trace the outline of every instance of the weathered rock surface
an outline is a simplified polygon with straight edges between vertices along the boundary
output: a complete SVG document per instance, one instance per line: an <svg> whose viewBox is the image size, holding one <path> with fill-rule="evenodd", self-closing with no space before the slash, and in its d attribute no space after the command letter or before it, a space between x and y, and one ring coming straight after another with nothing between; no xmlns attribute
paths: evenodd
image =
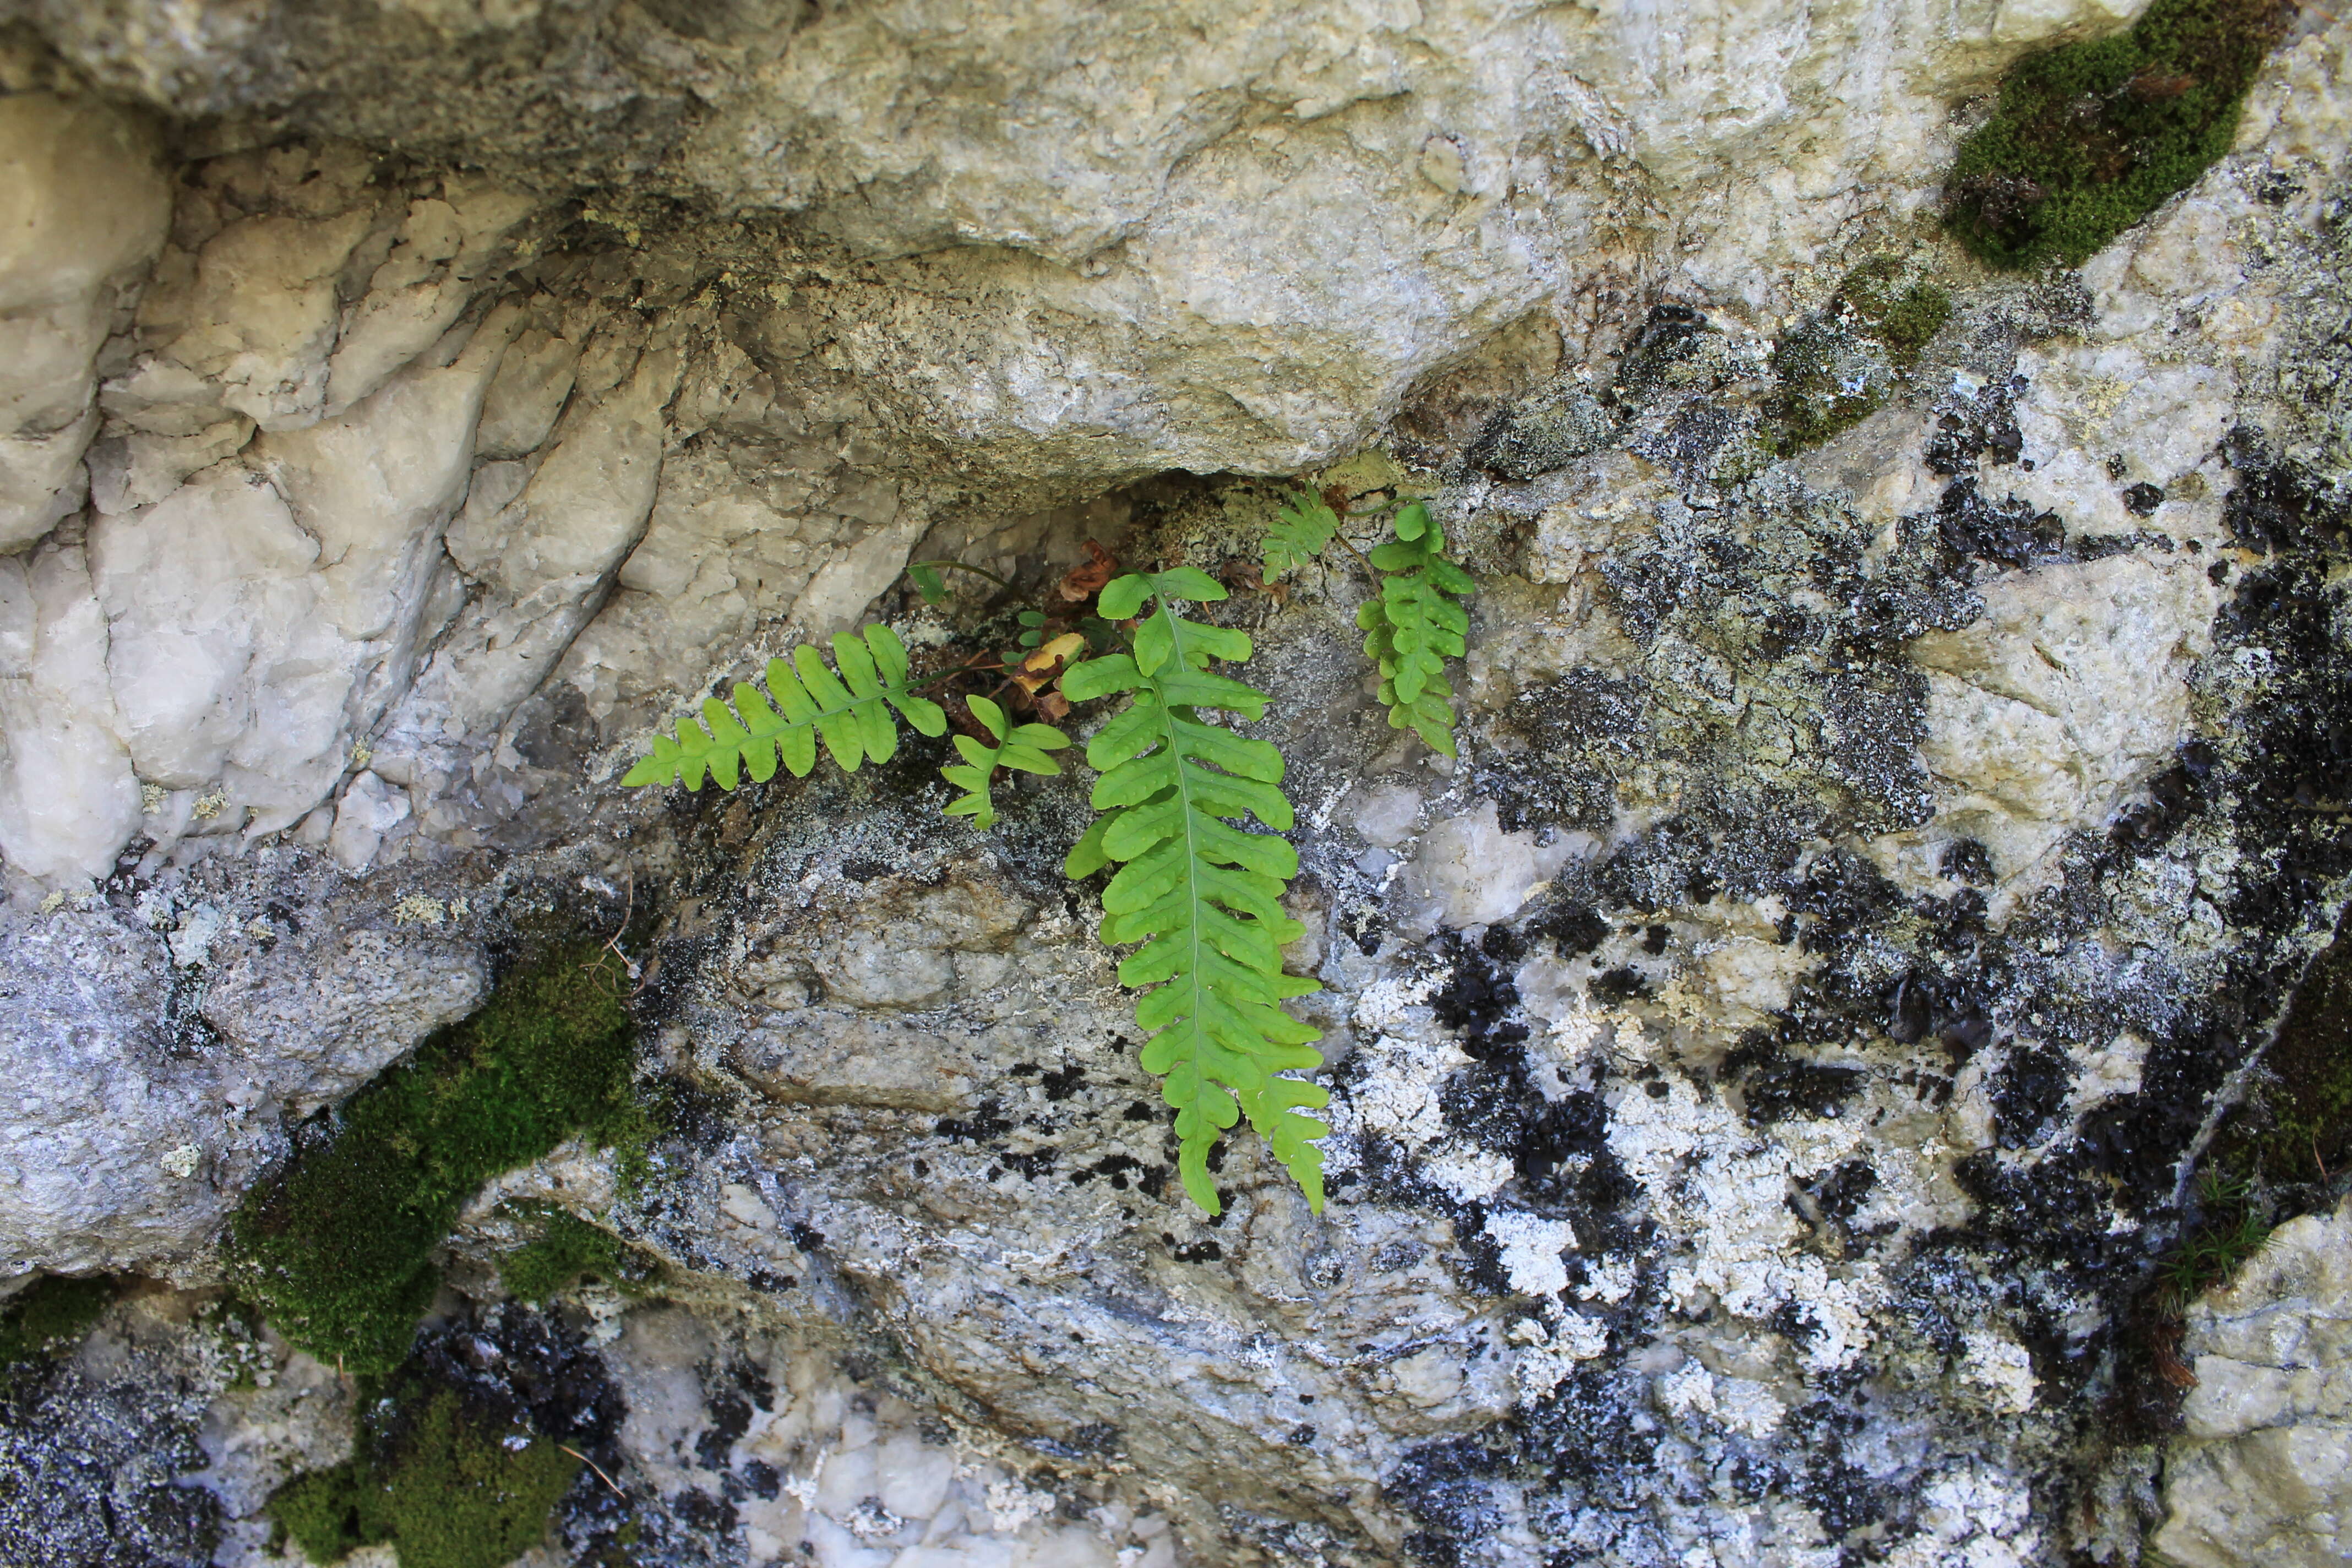
<svg viewBox="0 0 2352 1568"><path fill-rule="evenodd" d="M2347 898L2347 173L2352 30L2314 9L2271 55L2231 155L2074 273L1990 276L1938 234L1937 182L1976 100L2022 50L2124 20L2109 0L1609 7L874 5L0 0L0 1271L147 1274L70 1361L0 1401L3 1554L64 1563L110 1518L126 1563L268 1563L267 1495L351 1443L349 1385L211 1302L212 1246L232 1209L331 1108L554 940L608 940L635 966L646 1078L669 1130L633 1164L578 1144L493 1184L461 1216L426 1351L590 1457L541 1556L892 1568L1264 1563L1829 1564L2332 1562L2344 1552L2341 1178L2266 1194L2296 1220L2174 1340L2155 1268L2200 1220L2194 1176L2266 1073L2265 1045ZM1223 1150L1220 1220L1190 1208L1090 888L1061 878L1086 774L1008 786L994 835L940 816L941 746L911 741L888 765L687 797L614 783L650 727L795 640L886 617L927 660L1001 646L1010 611L971 581L941 609L895 589L909 559L952 557L1032 587L1076 564L1082 542L1226 576L1298 810L1294 972L1319 976L1332 1200L1319 1219L1247 1137ZM1426 493L1478 581L1456 763L1390 728L1358 651L1361 575L1337 557L1267 595L1248 578L1272 488L1371 444L1400 457L1325 469L1318 482ZM1915 366L1860 357L1885 405L1813 450L1775 445L1775 347L1874 258L1953 301ZM604 1229L635 1271L527 1308L499 1272L561 1210Z"/></svg>
<svg viewBox="0 0 2352 1568"><path fill-rule="evenodd" d="M2170 1559L2193 1566L2264 1561L2300 1564L2340 1562L2352 1544L2352 1208L2327 1216L2306 1215L2283 1226L2228 1289L2208 1299L2191 1314L2183 1347L2198 1379L2184 1405L2185 1435L2168 1461L2166 1495L2171 1510L2153 1543Z"/></svg>

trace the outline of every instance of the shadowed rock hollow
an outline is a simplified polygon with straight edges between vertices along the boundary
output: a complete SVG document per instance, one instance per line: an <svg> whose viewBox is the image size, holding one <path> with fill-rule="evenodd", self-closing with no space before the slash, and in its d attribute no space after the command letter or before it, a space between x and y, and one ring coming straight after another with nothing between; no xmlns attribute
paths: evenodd
<svg viewBox="0 0 2352 1568"><path fill-rule="evenodd" d="M2324 12L2207 0L1735 0L1675 7L359 0L0 5L0 1558L28 1564L823 1563L827 1568L1339 1564L2322 1564L2345 1554L2352 1040L2342 1026L2352 755L2350 30ZM994 828L941 816L948 742L908 734L888 762L692 793L619 784L656 729L800 642L882 621L930 679L1008 645L1094 542L1129 567L1200 567L1233 591L1202 616L1251 633L1302 871L1286 895L1331 1102L1321 1215L1245 1129L1219 1148L1217 1217L1190 1205L1093 881L1064 877L1093 773L1000 781ZM1294 481L1323 489L1360 546L1400 496L1423 497L1474 578L1456 759L1391 726L1356 626L1369 570L1338 547L1267 590L1257 552ZM2053 224L2067 192L1998 172L1945 189L1963 141L2018 110L2017 68L2076 82L2084 188L2129 177L2143 120L2211 161L2076 268L1990 270L1945 226ZM563 1117L572 1036L486 1024L575 986L625 1012L636 1055L628 1106ZM414 1344L360 1366L279 1275L319 1234L334 1286L417 1315ZM553 1147L446 1208L447 1171ZM905 568L962 562L928 604Z"/></svg>

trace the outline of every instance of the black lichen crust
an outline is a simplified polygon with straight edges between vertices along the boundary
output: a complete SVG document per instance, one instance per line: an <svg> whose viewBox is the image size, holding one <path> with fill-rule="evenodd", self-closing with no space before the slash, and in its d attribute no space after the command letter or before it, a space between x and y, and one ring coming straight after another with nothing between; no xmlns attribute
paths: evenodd
<svg viewBox="0 0 2352 1568"><path fill-rule="evenodd" d="M210 1464L197 1436L206 1397L183 1386L161 1385L136 1376L102 1381L66 1358L111 1290L108 1283L58 1280L31 1287L47 1300L20 1304L12 1316L16 1335L0 1343L11 1363L0 1374L0 1560L16 1568L201 1568L211 1562L222 1532L224 1509L215 1494L188 1480Z"/></svg>
<svg viewBox="0 0 2352 1568"><path fill-rule="evenodd" d="M1943 891L1906 895L1843 842L1926 820L1926 786L1907 758L1923 727L1907 640L1972 619L1980 575L2179 546L2151 535L2093 540L1995 491L1990 474L2019 458L2011 379L1948 399L1927 457L1950 480L1934 510L1902 521L1874 577L1859 571L1860 530L1803 494L1757 481L1717 492L1602 566L1605 601L1644 658L1638 676L1580 668L1509 705L1470 785L1498 801L1506 828L1612 830L1631 805L1674 802L1647 830L1568 868L1515 926L1438 935L1428 956L1447 968L1430 1005L1472 1058L1440 1091L1448 1127L1512 1161L1513 1179L1485 1205L1454 1203L1398 1147L1371 1141L1360 1169L1371 1197L1446 1212L1472 1237L1491 1205L1572 1221L1584 1260L1643 1256L1638 1193L1609 1153L1607 1093L1662 1090L1638 1081L1548 1099L1535 1089L1512 971L1538 952L1569 960L1596 1002L1641 1013L1656 1005L1645 959L1664 912L1717 897L1780 901L1780 935L1818 960L1779 1017L1693 1075L1761 1128L1790 1117L1837 1117L1886 1062L1922 1107L1940 1107L1971 1062L1983 1076L1994 1141L1953 1173L1974 1210L1965 1225L1904 1237L1860 1222L1879 1173L1859 1160L1806 1176L1789 1199L1827 1256L1874 1256L1892 1289L1885 1341L1850 1373L1822 1373L1771 1441L1723 1438L1714 1483L1741 1496L1799 1499L1849 1544L1916 1526L1919 1484L1955 1455L1858 1456L1850 1445L1905 1406L1948 1411L1949 1387L1914 1382L1918 1366L1958 1366L1973 1331L1993 1324L2027 1352L2038 1394L2003 1439L2034 1479L2034 1512L2071 1551L2147 1526L2127 1500L2178 1415L2189 1373L2178 1358L2181 1279L2201 1288L2270 1220L2332 1205L2352 1184L2352 1037L2343 1028L2352 936L2325 949L2352 881L2352 506L2244 430L2230 438L2224 518L2244 558L2193 684L2196 734L2108 826L2063 842L2055 883L1991 926L1991 858L1967 839L1942 849ZM1408 1452L1384 1493L1412 1521L1406 1553L1420 1562L1475 1561L1507 1487L1557 1562L1665 1552L1641 1478L1667 1437L1645 1380L1616 1364L1662 1304L1645 1262L1636 1293L1612 1315L1612 1350L1502 1423ZM2174 952L2179 913L2150 913L2149 899L2206 862L2234 867L2209 889L2217 936L2210 956ZM2072 1114L2079 1061L2126 1030L2147 1044L2138 1087ZM1777 766L1758 766L1758 724L1816 724ZM1507 1289L1493 1247L1469 1242L1462 1274L1473 1289ZM2225 1114L2219 1097L2238 1069L2268 1050L2247 1102ZM1652 354L1670 366L1694 332L1673 330ZM2218 1115L2222 1122L2201 1167L2190 1159ZM1789 608L1799 586L1836 610Z"/></svg>
<svg viewBox="0 0 2352 1568"><path fill-rule="evenodd" d="M1611 556L1601 570L1607 602L1642 656L1642 679L1582 668L1520 697L1501 716L1504 747L1480 753L1478 785L1496 799L1507 827L1607 828L1629 798L1675 798L1677 826L1613 863L1620 901L1658 910L1691 895L1694 860L1709 859L1717 885L1752 898L1789 870L1797 846L1817 839L1896 830L1923 824L1932 810L1928 781L1915 753L1926 732L1926 679L1903 655L1908 642L1930 631L1963 627L1982 614L1967 548L1957 548L1940 513L1906 519L1888 558L1865 568L1875 531L1843 506L1778 477L1727 492L1713 510L1670 509L1653 536Z"/></svg>

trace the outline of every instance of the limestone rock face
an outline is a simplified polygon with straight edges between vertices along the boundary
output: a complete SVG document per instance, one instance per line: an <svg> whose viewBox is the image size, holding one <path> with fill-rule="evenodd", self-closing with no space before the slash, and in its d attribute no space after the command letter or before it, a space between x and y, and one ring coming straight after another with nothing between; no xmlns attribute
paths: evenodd
<svg viewBox="0 0 2352 1568"><path fill-rule="evenodd" d="M2198 1380L2185 1405L2186 1438L2168 1461L2165 1490L2170 1511L2154 1542L2169 1559L2194 1565L2273 1561L2298 1564L2339 1562L2347 1552L2346 1479L2352 1471L2352 1393L2347 1370L2352 1333L2347 1271L2352 1263L2352 1210L2328 1216L2306 1215L2283 1226L2229 1288L2199 1306L2183 1343Z"/></svg>
<svg viewBox="0 0 2352 1568"><path fill-rule="evenodd" d="M2345 1136L2311 1051L2281 1045L2352 895L2348 169L2352 26L2310 7L2269 53L2231 153L2074 271L1989 273L1940 228L1942 171L2021 54L2128 23L2127 0L1713 0L1675 6L715 0L0 0L0 1292L47 1273L137 1276L79 1345L0 1401L0 1453L69 1481L0 1495L0 1560L61 1564L115 1518L153 1561L267 1566L272 1489L350 1451L351 1385L225 1303L217 1245L238 1204L341 1130L345 1099L555 945L578 944L628 973L652 1132L617 1151L577 1140L475 1194L457 1219L415 1363L586 1462L530 1559L919 1568L1570 1563L1827 1568L1859 1552L1905 1567L2332 1562L2343 1553ZM943 694L996 658L1087 548L1222 579L1295 805L1297 1015L1322 1033L1329 1201L1319 1215L1245 1131L1222 1146L1215 1220L1189 1206L1094 883L1060 872L1090 813L1087 768L1003 784L994 831L940 816L945 742L908 735L888 762L695 795L618 784L650 733L797 644L885 620ZM1361 650L1368 569L1339 548L1266 588L1261 533L1294 478L1348 502L1359 547L1398 495L1424 496L1475 584L1454 759L1391 726ZM2270 1249L2195 1304L2165 1293L2231 1202L2284 1223ZM1937 302L1932 333L1901 363L1841 303L1871 277ZM1791 344L1823 344L1853 418L1800 440ZM2242 1191L2231 1159L2300 1116L2313 1145ZM525 1302L518 1260L564 1239L602 1260ZM937 605L901 586L909 561L960 562Z"/></svg>
<svg viewBox="0 0 2352 1568"><path fill-rule="evenodd" d="M1905 212L1925 199L1948 132L1943 100L1984 87L2021 47L2127 18L2118 2L1699 5L1661 15L1463 5L1255 4L1080 12L1031 2L809 12L770 3L673 7L268 4L215 12L194 27L147 0L101 9L18 0L78 65L188 114L251 114L440 159L457 154L557 195L589 186L677 197L737 220L787 219L793 238L858 264L811 299L831 353L869 391L978 464L1022 478L1104 483L1161 468L1285 470L1352 445L1421 377L1535 311L1582 342L1601 322L1609 292L1640 285L1675 226L1709 291L1735 296L1874 205ZM285 226L224 231L201 288L235 275L247 249L303 307L277 309L239 349L265 378L243 395L265 425L329 395L320 367L295 374L298 347L329 325L320 288L358 235L353 217L309 224L290 249ZM364 342L335 351L353 390L455 313L460 288L372 306ZM442 249L462 251L461 225L439 216Z"/></svg>
<svg viewBox="0 0 2352 1568"><path fill-rule="evenodd" d="M37 540L81 503L89 487L80 461L98 426L94 363L127 291L136 289L163 242L172 198L153 140L139 124L91 100L25 90L0 100L0 153L5 160L6 208L0 220L0 313L5 319L5 381L0 383L0 547L14 551Z"/></svg>

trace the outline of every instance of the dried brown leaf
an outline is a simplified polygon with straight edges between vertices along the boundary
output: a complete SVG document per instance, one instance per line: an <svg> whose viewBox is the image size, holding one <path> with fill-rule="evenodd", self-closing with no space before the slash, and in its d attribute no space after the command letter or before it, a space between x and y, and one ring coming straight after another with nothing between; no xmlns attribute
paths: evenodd
<svg viewBox="0 0 2352 1568"><path fill-rule="evenodd" d="M1056 592L1063 600L1073 603L1082 602L1097 594L1116 574L1118 564L1116 558L1094 539L1090 538L1084 542L1090 559L1087 563L1074 568L1060 580Z"/></svg>

